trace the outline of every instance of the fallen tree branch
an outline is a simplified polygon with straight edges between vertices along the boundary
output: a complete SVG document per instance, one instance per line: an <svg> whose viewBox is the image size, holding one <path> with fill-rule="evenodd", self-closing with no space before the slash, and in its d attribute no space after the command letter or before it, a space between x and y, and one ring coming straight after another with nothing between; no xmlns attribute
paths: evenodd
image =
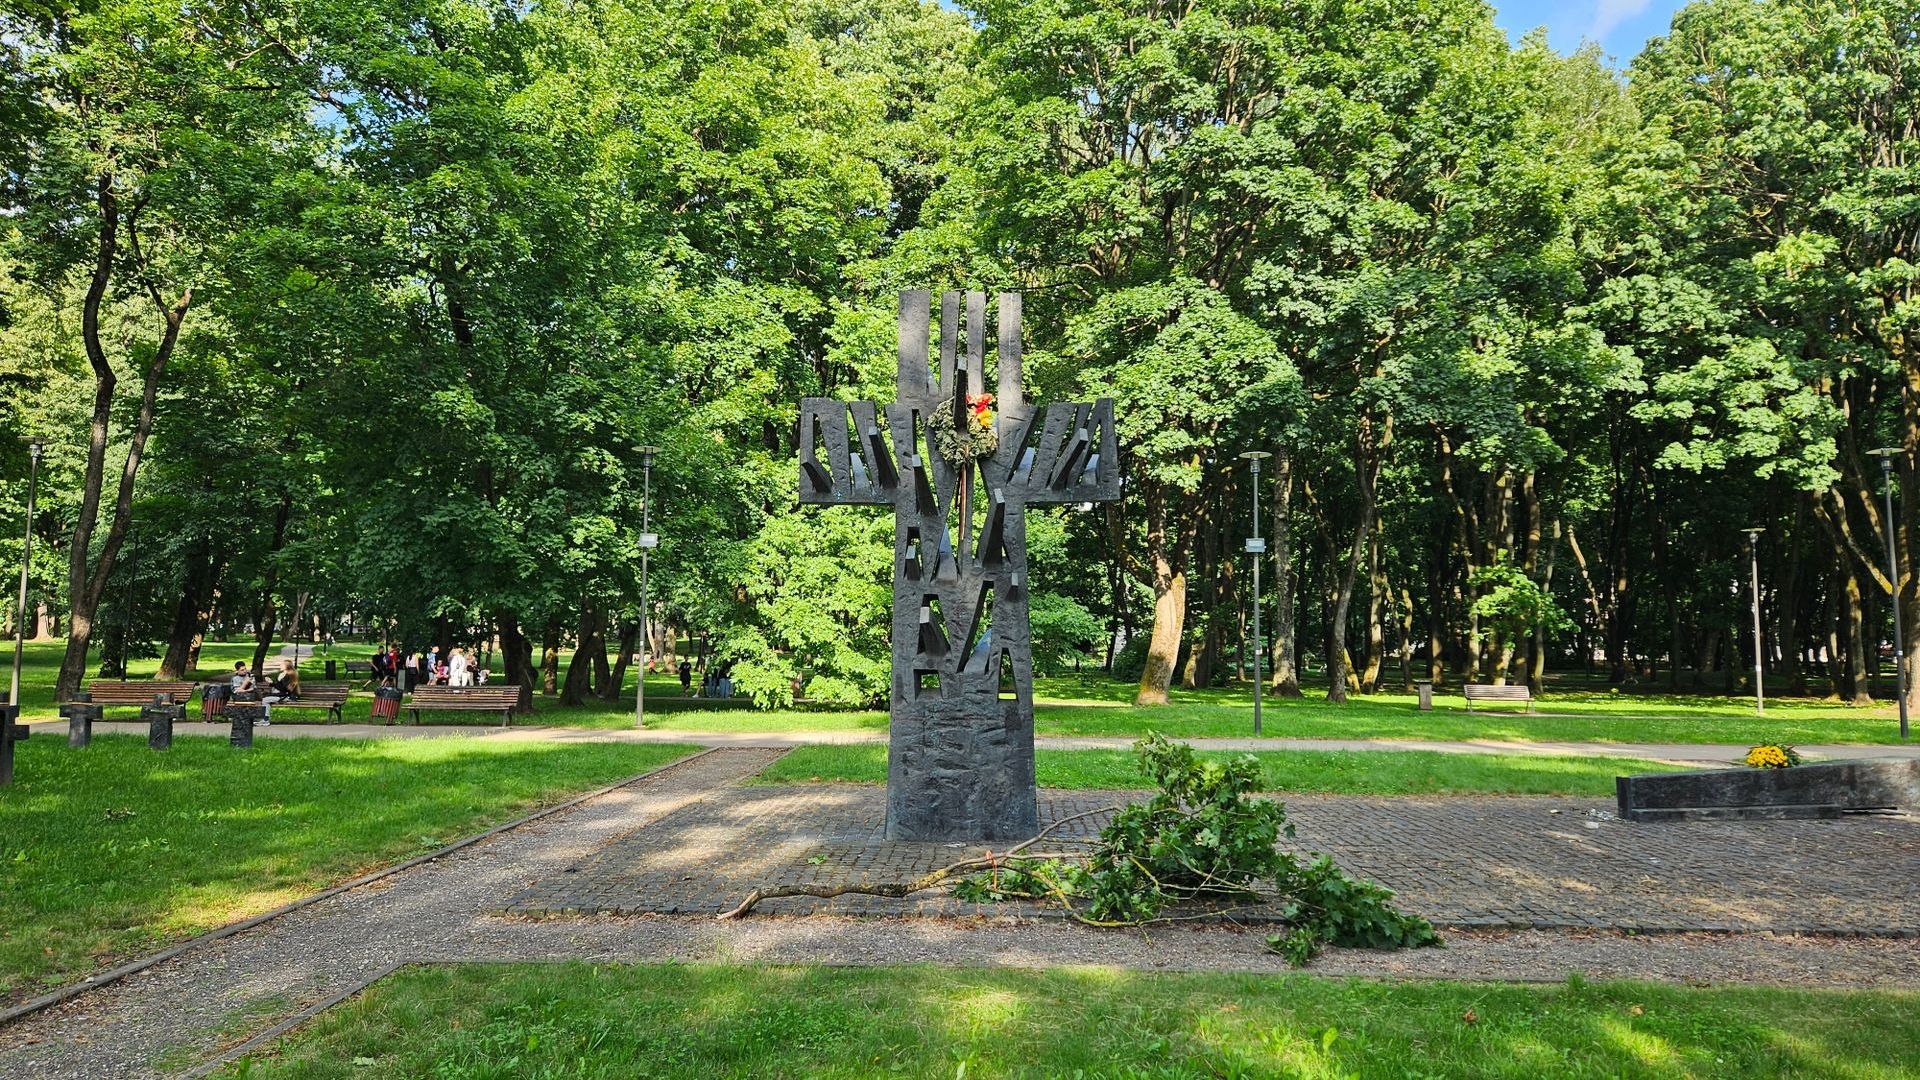
<svg viewBox="0 0 1920 1080"><path fill-rule="evenodd" d="M800 896L828 899L851 894L899 898L932 888L957 876L1001 868L1011 861L1043 861L1084 857L1079 853L1063 852L1029 853L1028 849L1064 826L1095 815L1120 812L1121 806L1107 806L1061 818L1033 836L1000 853L990 851L939 868L907 882L855 883L838 885L790 884L755 889L735 908L715 916L719 921L731 920L744 916L760 903L769 899Z"/></svg>

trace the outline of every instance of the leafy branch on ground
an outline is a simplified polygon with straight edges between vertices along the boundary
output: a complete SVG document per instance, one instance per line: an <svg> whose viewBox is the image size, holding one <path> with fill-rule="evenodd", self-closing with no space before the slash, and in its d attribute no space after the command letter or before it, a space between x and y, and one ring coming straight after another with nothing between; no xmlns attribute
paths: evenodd
<svg viewBox="0 0 1920 1080"><path fill-rule="evenodd" d="M1084 925L1118 927L1222 917L1250 907L1277 906L1290 928L1268 938L1267 945L1297 966L1329 944L1371 948L1404 948L1439 944L1439 938L1427 920L1397 910L1386 887L1349 877L1326 855L1297 856L1278 847L1295 833L1281 802L1259 797L1262 767L1252 754L1229 760L1200 759L1190 746L1152 734L1134 744L1143 774L1159 789L1148 802L1096 810L1065 818L1007 851L962 860L909 882L779 886L755 892L722 919L740 917L763 899L797 895L828 897L852 893L900 897L952 881L955 897L971 903L1025 900L1058 905ZM1032 851L1036 844L1071 822L1109 811L1113 816L1086 853Z"/></svg>

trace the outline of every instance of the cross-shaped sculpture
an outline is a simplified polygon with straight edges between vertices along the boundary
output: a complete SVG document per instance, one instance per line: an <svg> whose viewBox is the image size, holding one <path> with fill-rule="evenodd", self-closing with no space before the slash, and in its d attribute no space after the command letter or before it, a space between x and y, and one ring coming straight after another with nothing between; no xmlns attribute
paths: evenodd
<svg viewBox="0 0 1920 1080"><path fill-rule="evenodd" d="M890 728L886 826L889 839L932 841L1025 839L1038 831L1033 749L1032 669L1024 508L1031 504L1096 502L1119 498L1121 488L1112 401L1032 407L1022 394L1021 294L1004 292L998 299L996 450L950 462L936 439L936 427L967 430L984 389L986 294L965 293L966 352L959 352L961 293L942 296L937 375L930 368L930 292L919 290L900 294L897 401L888 405L805 398L799 411L800 502L812 504L892 504L896 515Z"/></svg>

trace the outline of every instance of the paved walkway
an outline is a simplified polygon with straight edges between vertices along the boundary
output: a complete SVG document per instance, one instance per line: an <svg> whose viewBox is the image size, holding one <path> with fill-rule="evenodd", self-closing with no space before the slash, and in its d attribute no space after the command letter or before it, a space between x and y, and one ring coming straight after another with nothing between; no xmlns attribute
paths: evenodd
<svg viewBox="0 0 1920 1080"><path fill-rule="evenodd" d="M843 745L885 743L886 733L871 731L707 732L671 728L607 729L544 725L515 726L330 724L286 723L256 730L257 738L409 738L472 736L514 741L679 743L715 747L785 748L813 744ZM1746 752L1747 744L1621 743L1613 742L1379 739L1203 738L1182 739L1197 749L1225 750L1406 751L1499 755L1633 758L1687 765L1732 765ZM1920 759L1920 742L1904 744L1802 744L1796 748L1809 760L1852 759L1897 760ZM1132 737L1039 736L1035 746L1044 749L1127 749L1133 741ZM227 736L227 727L191 720L176 728L176 736ZM95 733L147 734L146 724L124 721L106 721L94 724ZM64 731L65 720L33 722L34 729Z"/></svg>
<svg viewBox="0 0 1920 1080"><path fill-rule="evenodd" d="M1390 886L1406 908L1448 927L1865 934L1902 937L1920 935L1920 899L1909 883L1920 862L1920 819L1888 816L1819 821L1652 824L1621 822L1599 801L1544 797L1460 798L1289 796L1286 802L1299 836L1295 850L1327 852L1352 873ZM516 914L720 913L754 888L777 883L837 885L911 880L960 858L962 845L894 842L883 838L884 793L854 784L731 788L689 805L523 891L505 909ZM965 915L977 909L940 892L898 900L855 895L828 901L794 897L770 902L769 910L785 913ZM1094 812L1140 798L1139 792L1044 791L1041 801L1042 824L1091 813L1056 833L1067 849L1096 835L1108 815ZM1278 911L1253 911L1249 917L1274 922Z"/></svg>
<svg viewBox="0 0 1920 1080"><path fill-rule="evenodd" d="M1109 964L1137 969L1283 971L1283 961L1262 950L1260 936L1228 927L1173 926L1146 934L1093 931L1058 919L1020 920L993 908L984 919L749 917L726 925L705 917L517 918L498 913L545 883L626 864L646 889L690 879L716 897L734 864L762 866L754 845L772 836L855 832L845 849L872 843L874 792L864 788L739 788L780 751L728 747L700 755L554 815L192 950L0 1030L0 1076L45 1078L184 1074L302 1010L349 992L397 962L544 960L995 965ZM1447 892L1462 887L1484 896L1574 896L1574 905L1620 905L1607 891L1645 898L1665 889L1737 903L1739 897L1709 890L1687 836L1706 836L1726 888L1761 888L1747 908L1767 923L1777 911L1827 909L1834 920L1858 916L1865 891L1887 889L1872 926L1913 923L1917 901L1882 879L1915 865L1920 824L1879 820L1710 826L1628 825L1592 817L1586 804L1565 803L1559 816L1542 800L1318 800L1294 801L1303 834L1351 859L1356 870L1398 877L1413 907L1465 903ZM1448 934L1448 948L1395 953L1331 950L1312 965L1319 973L1556 981L1577 970L1591 977L1743 981L1797 985L1920 986L1920 940L1748 937L1469 930ZM1055 811L1094 796L1076 793L1049 801Z"/></svg>

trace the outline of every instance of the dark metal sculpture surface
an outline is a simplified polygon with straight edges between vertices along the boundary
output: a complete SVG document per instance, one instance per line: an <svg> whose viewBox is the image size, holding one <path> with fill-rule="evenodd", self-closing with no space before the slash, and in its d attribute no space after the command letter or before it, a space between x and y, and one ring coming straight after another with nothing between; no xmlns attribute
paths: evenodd
<svg viewBox="0 0 1920 1080"><path fill-rule="evenodd" d="M911 291L900 294L897 401L887 405L808 397L801 405L799 498L802 503L893 505L896 517L887 833L891 839L932 841L1025 839L1039 830L1034 772L1032 674L1025 519L1028 504L1104 502L1119 497L1121 488L1112 401L1033 407L1022 392L1020 294L1000 294L997 303L997 448L989 455L956 463L945 459L931 433L935 425L967 425L971 399L985 392L986 294L964 293L965 349L960 349L962 293L943 295L936 368L930 349L930 292Z"/></svg>

